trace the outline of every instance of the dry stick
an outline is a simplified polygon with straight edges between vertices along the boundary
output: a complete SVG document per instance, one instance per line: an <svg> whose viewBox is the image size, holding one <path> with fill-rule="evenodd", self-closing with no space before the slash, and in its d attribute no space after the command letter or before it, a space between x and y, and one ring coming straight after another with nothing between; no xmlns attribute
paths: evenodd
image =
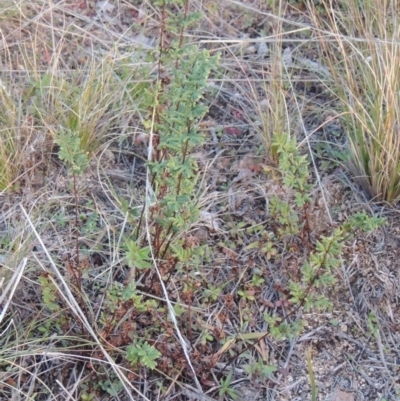
<svg viewBox="0 0 400 401"><path fill-rule="evenodd" d="M23 214L45 253L56 276L61 283L66 293L60 293L70 304L74 313L86 327L86 329L93 338L95 342L99 347L117 376L122 383L131 401L135 401L131 394L129 387L132 389L146 401L151 401L138 391L128 380L104 348L82 310L77 302L63 277L59 271L51 256L37 231L29 216L23 206L19 204Z"/></svg>
<svg viewBox="0 0 400 401"><path fill-rule="evenodd" d="M189 292L189 296L187 300L188 302L188 320L187 333L191 346L193 347L192 327L192 321L191 323L192 318L191 309L191 296L190 285L188 267L186 263L186 277L187 291Z"/></svg>
<svg viewBox="0 0 400 401"><path fill-rule="evenodd" d="M77 282L77 286L80 293L81 293L82 289L81 288L81 277L79 273L80 254L79 249L79 238L78 217L78 196L76 178L76 174L73 174L73 188L75 208L75 231L76 239L75 250L76 254L74 260L75 265L74 267L78 272L78 279L76 276L75 278Z"/></svg>
<svg viewBox="0 0 400 401"><path fill-rule="evenodd" d="M85 302L83 297L82 290L82 273L80 267L80 262L79 239L78 214L78 194L77 189L76 174L73 174L73 189L75 205L75 232L76 240L75 247L76 247L75 251L76 253L75 258L72 258L72 264L71 268L73 273L73 277L78 290L78 293L82 307L84 310L85 315L87 315L87 310ZM84 326L82 321L82 335L84 335Z"/></svg>
<svg viewBox="0 0 400 401"><path fill-rule="evenodd" d="M7 296L7 301L2 310L0 317L0 323L2 322L10 304L16 289L24 272L27 261L27 258L24 258L18 266L14 272L12 277L8 283L2 294L0 298L0 303L1 305ZM10 324L13 322L11 318ZM8 325L6 329L10 326Z"/></svg>
<svg viewBox="0 0 400 401"><path fill-rule="evenodd" d="M73 387L70 391L64 387L60 380L56 379L57 384L63 389L66 395L64 401L67 401L74 400L73 395L77 390L84 372L84 367L83 367L78 377L78 378L75 379L75 383Z"/></svg>

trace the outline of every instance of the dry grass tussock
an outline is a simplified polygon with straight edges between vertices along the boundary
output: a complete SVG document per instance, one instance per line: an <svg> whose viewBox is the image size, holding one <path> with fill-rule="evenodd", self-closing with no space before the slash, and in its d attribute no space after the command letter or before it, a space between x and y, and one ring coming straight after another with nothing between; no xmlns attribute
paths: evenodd
<svg viewBox="0 0 400 401"><path fill-rule="evenodd" d="M399 41L399 6L396 2L386 1L361 7L358 1L350 1L340 9L330 11L327 20L321 20L317 14L312 15L315 25L323 31L329 29L329 34L322 33L320 38L321 48L332 73L333 90L340 97L343 108L345 128L348 134L349 146L352 162L352 170L371 199L390 202L397 201L399 197L399 181L398 177L400 154L398 115L400 109L398 89L399 79L398 65L400 52Z"/></svg>

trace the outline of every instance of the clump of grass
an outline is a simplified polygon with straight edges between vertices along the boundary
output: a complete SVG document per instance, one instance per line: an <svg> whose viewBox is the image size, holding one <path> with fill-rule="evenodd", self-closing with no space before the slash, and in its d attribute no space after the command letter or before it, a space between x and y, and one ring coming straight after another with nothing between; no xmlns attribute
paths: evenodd
<svg viewBox="0 0 400 401"><path fill-rule="evenodd" d="M18 16L18 15L20 11L21 4L17 5L15 1L11 0L3 0L0 9L0 23L3 22L7 22L12 18Z"/></svg>
<svg viewBox="0 0 400 401"><path fill-rule="evenodd" d="M399 23L400 7L396 1L387 0L380 2L360 2L356 0L351 0L334 8L327 2L323 2L327 17L324 21L315 8L309 7L315 24L320 30L320 45L331 72L333 83L332 90L340 98L345 129L348 139L351 156L351 170L364 189L369 198L378 201L396 202L400 197L400 137L399 133L400 101L400 94L398 90L400 83L400 72L398 67L400 60L400 34ZM322 35L329 30L329 38Z"/></svg>
<svg viewBox="0 0 400 401"><path fill-rule="evenodd" d="M33 72L29 70L20 72L17 86L10 72L2 74L0 82L0 192L17 186L18 179L23 177L29 170L40 164L39 155L44 158L53 141L57 142L64 132L71 132L79 138L81 151L90 158L98 153L106 141L115 137L112 133L113 127L123 126L122 120L127 106L123 99L126 92L126 81L120 79L115 72L115 62L106 58L102 60L91 59L79 70L61 70L56 63L44 73L40 65L35 60L31 66L25 64L24 68L32 68ZM20 53L29 53L35 50L29 46L21 46ZM6 60L12 64L10 53L6 52Z"/></svg>
<svg viewBox="0 0 400 401"><path fill-rule="evenodd" d="M298 63L295 56L302 45L309 42L308 38L311 31L307 25L292 24L286 17L287 12L290 7L289 2L273 1L268 3L268 11L271 17L265 29L258 31L259 37L245 39L241 42L241 47L232 47L230 51L236 50L234 56L245 84L238 82L235 86L236 93L230 100L240 104L241 110L251 125L262 141L269 162L276 166L279 158L277 148L273 145L275 136L287 135L291 139L302 124L300 123L301 111L299 101L295 95L296 82L301 82L305 85L316 80L309 75L303 79L300 73L303 63ZM248 8L242 3L238 8L245 12L249 12L249 19L256 18L257 10ZM301 37L296 37L296 43L304 43L293 48L293 43L289 44L294 32Z"/></svg>
<svg viewBox="0 0 400 401"><path fill-rule="evenodd" d="M5 191L18 188L18 182L24 171L26 172L33 168L36 162L34 155L42 139L40 135L34 136L33 122L30 116L23 107L23 97L8 79L0 80L0 194Z"/></svg>
<svg viewBox="0 0 400 401"><path fill-rule="evenodd" d="M273 29L274 35L276 35L276 39L271 45L268 69L264 74L264 90L265 98L260 102L256 102L256 109L261 121L261 137L270 160L277 163L279 156L276 147L273 146L273 136L276 135L280 136L285 134L290 136L291 131L290 127L295 120L292 114L287 101L287 90L289 75L284 62L282 43L280 39L283 33L282 20L276 19ZM279 6L275 6L277 15L281 15L283 11L281 2Z"/></svg>
<svg viewBox="0 0 400 401"><path fill-rule="evenodd" d="M0 191L7 189L17 176L18 172L16 160L18 152L18 136L16 135L18 115L18 109L8 89L3 82L0 82L0 162Z"/></svg>
<svg viewBox="0 0 400 401"><path fill-rule="evenodd" d="M288 103L286 86L289 78L282 62L282 48L278 42L273 44L268 70L264 72L263 91L263 98L261 99L254 96L253 106L256 111L261 124L255 127L259 133L270 161L277 163L279 157L276 149L273 145L273 135L280 135L285 134L290 136L291 126L295 119Z"/></svg>
<svg viewBox="0 0 400 401"><path fill-rule="evenodd" d="M99 61L92 59L78 72L70 71L67 77L60 71L52 69L37 78L29 95L33 102L36 114L49 129L54 138L57 139L59 130L74 132L79 138L81 149L91 157L98 151L112 125L115 124L116 116L120 116L120 103L122 90L117 88L119 83L114 73L114 66L112 61L106 59Z"/></svg>

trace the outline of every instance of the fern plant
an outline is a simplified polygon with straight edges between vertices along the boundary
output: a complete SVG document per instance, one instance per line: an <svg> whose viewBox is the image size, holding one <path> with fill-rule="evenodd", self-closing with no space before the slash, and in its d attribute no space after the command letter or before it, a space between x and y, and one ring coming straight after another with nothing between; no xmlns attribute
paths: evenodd
<svg viewBox="0 0 400 401"><path fill-rule="evenodd" d="M306 256L299 270L300 275L298 279L291 279L289 285L290 301L294 307L293 311L285 317L285 320L301 307L308 311L315 309L325 309L330 307L331 302L325 295L327 289L335 283L335 271L340 265L344 244L359 230L367 232L379 227L385 223L384 219L376 217L370 217L364 212L357 213L350 217L347 222L333 229L330 235L323 235L313 241L309 220L309 209L312 186L308 181L309 174L307 156L299 154L297 147L296 140L283 135L275 138L274 144L279 155L279 166L282 173L282 181L285 187L293 191L291 200L283 200L275 196L271 201L271 216L277 225L277 238L283 241L286 236L298 236L307 251ZM301 330L301 323L292 327L278 317L266 315L265 319L270 324L272 332L278 337L289 335L292 329L294 334Z"/></svg>
<svg viewBox="0 0 400 401"><path fill-rule="evenodd" d="M198 130L198 125L208 109L202 100L206 88L209 74L218 65L218 56L211 56L208 51L199 49L198 46L183 46L182 31L195 22L199 15L188 13L186 6L184 14L178 16L170 15L163 22L164 26L176 34L176 39L167 44L162 30L159 48L154 55L159 67L158 79L154 86L145 90L145 103L149 111L145 128L152 132L152 153L148 165L152 196L149 217L151 236L151 245L155 258L164 260L168 265L167 275L171 273L180 261L186 265L193 255L193 245L187 241L186 235L191 225L199 219L199 213L197 191L197 183L198 169L196 161L190 156L194 149L204 143L204 135ZM144 208L133 240L135 241L140 237L145 209ZM164 11L170 2L166 1L154 2ZM184 1L178 3L185 4L188 2Z"/></svg>
<svg viewBox="0 0 400 401"><path fill-rule="evenodd" d="M78 133L68 130L61 130L55 141L59 146L59 157L71 171L73 178L73 190L75 205L75 252L75 256L73 259L72 268L74 273L73 275L75 284L78 289L80 296L82 296L82 285L81 280L82 272L79 266L80 253L79 246L79 214L77 182L77 176L81 175L89 165L89 153L82 148L81 143L81 139Z"/></svg>
<svg viewBox="0 0 400 401"><path fill-rule="evenodd" d="M302 250L298 260L302 260L299 271L287 278L288 284L287 288L282 288L282 292L288 297L287 302L288 309L286 314L264 312L264 320L268 326L268 331L253 344L246 347L229 361L224 368L228 367L233 361L267 336L270 335L277 340L291 338L298 335L302 332L305 323L303 319L297 319L297 313L301 308L307 311L331 308L331 301L326 295L336 281L335 274L342 260L343 248L346 242L353 237L358 230L369 232L385 224L385 220L374 216L370 217L364 211L355 214L339 227L333 227L330 235L322 235L314 240L309 220L312 186L309 182L309 173L307 156L300 155L295 138L291 138L286 135L277 135L274 139L273 145L279 158L279 166L281 173L281 182L291 195L288 200L275 196L270 201L270 228L273 235L269 232L266 239L274 238L276 249L281 249L280 253L276 252L273 256L276 260L282 257L286 252L296 252L296 246L292 249L287 245L290 241L302 243ZM261 252L264 252L257 242L249 245L247 250L258 246ZM251 297L245 297L251 302ZM255 277L254 282L259 281Z"/></svg>
<svg viewBox="0 0 400 401"><path fill-rule="evenodd" d="M85 151L81 145L81 141L80 136L76 133L72 131L68 130L61 130L61 131L55 140L56 144L59 145L59 158L70 168L73 175L81 175L88 166L89 162L88 156L88 152Z"/></svg>
<svg viewBox="0 0 400 401"><path fill-rule="evenodd" d="M149 163L149 167L157 201L157 207L152 208L152 219L156 224L154 235L154 247L158 256L164 256L175 234L187 231L191 224L197 220L199 213L196 196L197 172L197 163L190 155L195 147L203 143L204 137L198 130L197 125L207 111L207 107L200 102L206 86L208 75L217 62L217 57L211 57L207 51L201 51L195 46L186 48L183 52L178 49L169 53L168 58L174 56L179 63L179 68L172 69L169 85L165 86L160 82L154 91L148 93L148 100L151 105L157 99L156 117L154 125L154 135L155 151L153 160ZM184 246L182 241L180 245L175 244L174 252L179 255L184 252Z"/></svg>

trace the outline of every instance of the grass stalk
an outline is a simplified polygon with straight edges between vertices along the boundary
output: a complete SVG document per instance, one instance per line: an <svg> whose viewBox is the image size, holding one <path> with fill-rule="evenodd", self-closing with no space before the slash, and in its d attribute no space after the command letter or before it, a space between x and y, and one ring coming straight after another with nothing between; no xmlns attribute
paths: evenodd
<svg viewBox="0 0 400 401"><path fill-rule="evenodd" d="M330 68L332 76L332 90L339 98L344 127L347 135L351 159L350 168L355 178L360 183L368 197L377 201L395 202L400 199L400 139L398 122L400 117L400 94L398 90L400 83L400 72L398 68L400 61L400 27L399 23L400 7L396 1L387 0L378 3L369 1L360 3L356 0L351 0L339 7L333 8L328 0L324 2L327 17L325 21L320 18L315 8L311 8L314 24L319 27L321 52ZM320 32L330 30L335 40L327 40Z"/></svg>

